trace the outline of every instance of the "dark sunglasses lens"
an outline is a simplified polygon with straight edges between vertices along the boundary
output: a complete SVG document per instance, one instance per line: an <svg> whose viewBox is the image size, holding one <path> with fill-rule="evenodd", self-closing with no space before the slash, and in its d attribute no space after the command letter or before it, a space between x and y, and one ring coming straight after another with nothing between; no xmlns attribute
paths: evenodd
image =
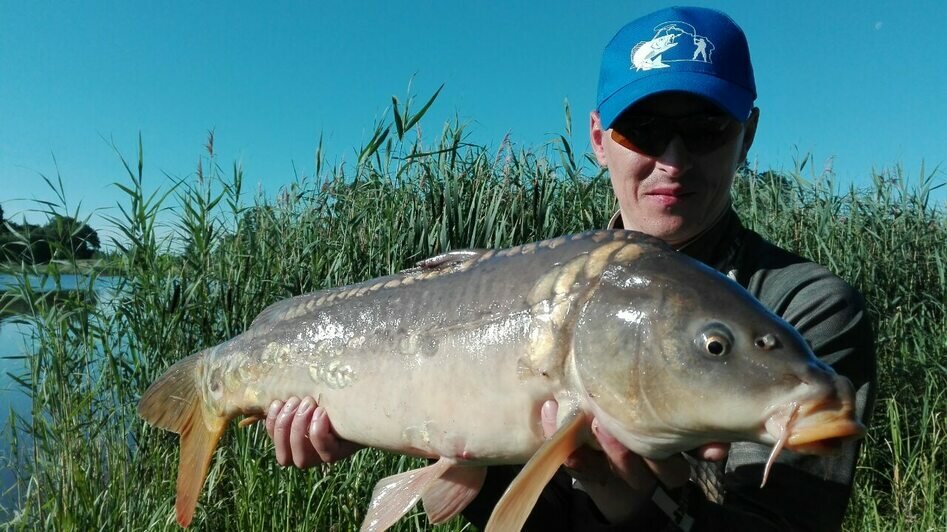
<svg viewBox="0 0 947 532"><path fill-rule="evenodd" d="M636 116L632 115L619 118L612 126L611 137L619 145L645 155L655 157L661 155L675 136L680 135L689 151L696 155L702 155L719 148L734 138L740 129L740 123L726 115L700 115L675 118L665 118L649 116Z"/></svg>
<svg viewBox="0 0 947 532"><path fill-rule="evenodd" d="M650 117L642 118L636 116L615 122L612 127L610 135L615 142L626 148L645 155L655 157L662 154L673 136L671 132L661 127L659 121Z"/></svg>
<svg viewBox="0 0 947 532"><path fill-rule="evenodd" d="M722 116L705 116L679 121L678 131L684 141L686 147L692 154L706 154L719 148L732 140L740 130L740 123L730 117Z"/></svg>

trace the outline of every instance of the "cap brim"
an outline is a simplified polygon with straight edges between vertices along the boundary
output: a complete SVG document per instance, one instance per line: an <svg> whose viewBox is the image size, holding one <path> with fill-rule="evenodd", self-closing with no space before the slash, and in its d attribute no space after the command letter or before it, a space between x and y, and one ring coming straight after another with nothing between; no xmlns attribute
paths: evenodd
<svg viewBox="0 0 947 532"><path fill-rule="evenodd" d="M685 92L706 98L720 106L740 122L746 121L753 107L754 95L746 89L717 77L698 72L678 72L656 73L628 84L612 94L599 105L598 109L603 129L608 129L621 113L646 97L665 92Z"/></svg>

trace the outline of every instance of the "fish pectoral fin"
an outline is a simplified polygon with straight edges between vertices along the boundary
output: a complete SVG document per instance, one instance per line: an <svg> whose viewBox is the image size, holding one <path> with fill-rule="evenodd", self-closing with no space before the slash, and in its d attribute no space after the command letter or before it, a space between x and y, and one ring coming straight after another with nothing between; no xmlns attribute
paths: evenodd
<svg viewBox="0 0 947 532"><path fill-rule="evenodd" d="M439 524L448 521L460 512L476 497L483 485L487 471L485 467L471 466L456 466L449 469L439 478L430 484L422 495L423 506L429 520L433 524Z"/></svg>
<svg viewBox="0 0 947 532"><path fill-rule="evenodd" d="M588 425L590 419L583 413L577 412L570 415L567 420L550 439L546 441L528 462L507 489L494 509L485 528L485 532L501 532L521 530L540 495L546 485L569 455L584 443L579 439L582 432Z"/></svg>
<svg viewBox="0 0 947 532"><path fill-rule="evenodd" d="M433 482L437 480L456 464L455 460L441 457L435 464L423 468L412 470L382 479L375 485L370 503L365 517L360 528L361 532L378 531L386 530L416 505L421 496Z"/></svg>

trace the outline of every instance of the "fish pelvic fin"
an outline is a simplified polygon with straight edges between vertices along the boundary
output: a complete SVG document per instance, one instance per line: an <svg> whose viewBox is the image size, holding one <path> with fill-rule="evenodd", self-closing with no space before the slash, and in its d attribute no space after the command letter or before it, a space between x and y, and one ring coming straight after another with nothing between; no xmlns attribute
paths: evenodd
<svg viewBox="0 0 947 532"><path fill-rule="evenodd" d="M242 428L249 426L255 423L266 419L266 416L262 414L251 414L239 421L238 426Z"/></svg>
<svg viewBox="0 0 947 532"><path fill-rule="evenodd" d="M589 420L585 413L577 412L570 417L550 439L546 441L527 463L507 489L494 509L485 528L485 532L501 532L521 530L540 495L546 485L569 455L583 444L580 437L584 429L588 426Z"/></svg>
<svg viewBox="0 0 947 532"><path fill-rule="evenodd" d="M371 532L387 530L405 514L415 506L428 487L456 464L455 460L442 457L435 464L384 478L377 483L373 491L372 498L360 529L361 532Z"/></svg>
<svg viewBox="0 0 947 532"><path fill-rule="evenodd" d="M178 524L186 528L192 520L199 495L217 445L226 428L229 418L212 414L206 407L199 383L203 367L201 352L176 363L149 388L142 397L138 406L138 414L152 425L180 434L180 454L176 492L176 516Z"/></svg>
<svg viewBox="0 0 947 532"><path fill-rule="evenodd" d="M478 466L457 466L449 469L439 478L430 484L422 495L423 506L429 521L433 524L441 524L451 519L467 507L480 491L485 480L487 468Z"/></svg>

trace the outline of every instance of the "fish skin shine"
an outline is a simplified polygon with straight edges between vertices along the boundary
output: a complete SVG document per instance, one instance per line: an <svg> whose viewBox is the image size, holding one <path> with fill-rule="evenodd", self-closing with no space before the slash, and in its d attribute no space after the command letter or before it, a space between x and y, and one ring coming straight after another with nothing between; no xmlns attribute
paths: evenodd
<svg viewBox="0 0 947 532"><path fill-rule="evenodd" d="M362 530L382 530L395 522L422 497L430 518L439 523L457 514L477 494L487 465L530 462L498 504L487 530L517 529L564 456L592 439L588 426L593 416L625 445L643 456L661 458L711 442L756 441L801 452L822 452L826 441L860 436L865 430L855 418L853 385L817 359L802 337L730 279L653 238L627 230L589 232L505 249L450 252L399 274L283 300L266 308L243 334L176 363L144 393L138 411L149 423L182 434L176 509L179 524L188 526L217 441L231 419L244 414L258 420L272 400L311 395L326 411L339 437L381 449L440 460L435 465L381 480L376 488ZM546 442L539 418L543 401L558 400L560 431Z"/></svg>

